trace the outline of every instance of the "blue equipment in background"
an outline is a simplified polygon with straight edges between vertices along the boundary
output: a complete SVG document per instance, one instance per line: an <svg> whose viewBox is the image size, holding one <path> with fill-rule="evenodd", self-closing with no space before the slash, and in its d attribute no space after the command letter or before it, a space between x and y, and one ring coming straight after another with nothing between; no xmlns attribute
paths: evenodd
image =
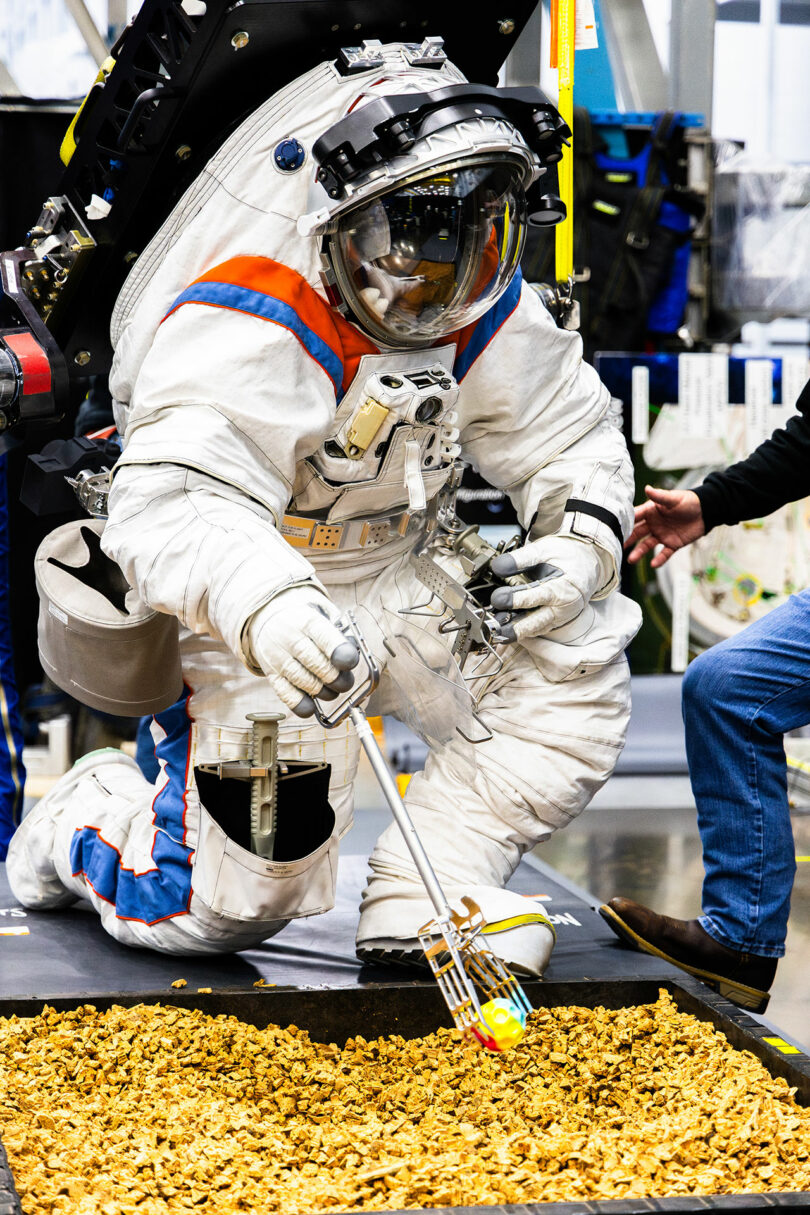
<svg viewBox="0 0 810 1215"><path fill-rule="evenodd" d="M0 719L2 726L0 733L0 860L4 860L10 839L20 820L22 809L25 775L22 757L23 743L13 662L10 616L8 505L5 456L0 456Z"/></svg>

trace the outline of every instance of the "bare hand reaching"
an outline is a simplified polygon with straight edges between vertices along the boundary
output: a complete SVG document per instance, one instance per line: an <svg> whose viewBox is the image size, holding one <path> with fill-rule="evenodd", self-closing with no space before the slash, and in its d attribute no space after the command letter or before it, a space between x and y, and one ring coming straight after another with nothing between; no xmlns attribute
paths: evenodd
<svg viewBox="0 0 810 1215"><path fill-rule="evenodd" d="M687 545L705 534L705 529L699 497L692 491L671 491L645 486L648 501L635 508L635 526L626 543L625 548L635 545L628 554L629 563L636 563L647 553L659 545L664 546L654 556L651 562L652 568L657 568L666 563L675 551Z"/></svg>

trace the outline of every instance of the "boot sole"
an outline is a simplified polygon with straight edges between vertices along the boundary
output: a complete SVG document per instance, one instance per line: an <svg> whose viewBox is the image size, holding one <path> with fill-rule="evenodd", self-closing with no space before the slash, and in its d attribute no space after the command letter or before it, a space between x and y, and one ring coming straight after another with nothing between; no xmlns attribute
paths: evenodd
<svg viewBox="0 0 810 1215"><path fill-rule="evenodd" d="M602 905L599 909L599 913L616 935L630 946L650 955L657 957L686 972L700 979L732 1003L749 1011L762 1014L768 1006L770 994L709 971L689 965L675 958L652 945L641 937L607 905Z"/></svg>
<svg viewBox="0 0 810 1215"><path fill-rule="evenodd" d="M416 942L412 944L392 939L379 941L375 946L357 946L356 955L363 963L402 967L413 970L430 971L430 966L421 947ZM505 964L517 978L537 980L538 976L518 963L506 960Z"/></svg>
<svg viewBox="0 0 810 1215"><path fill-rule="evenodd" d="M429 965L421 948L416 944L409 948L404 942L391 941L381 942L372 947L358 947L356 951L357 957L364 963L415 969L424 971L429 970Z"/></svg>

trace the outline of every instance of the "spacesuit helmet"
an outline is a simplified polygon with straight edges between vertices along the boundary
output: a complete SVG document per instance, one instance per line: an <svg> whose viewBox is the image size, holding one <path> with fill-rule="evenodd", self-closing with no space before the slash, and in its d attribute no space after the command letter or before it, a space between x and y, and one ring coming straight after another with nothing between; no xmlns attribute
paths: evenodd
<svg viewBox="0 0 810 1215"><path fill-rule="evenodd" d="M323 205L298 221L301 233L322 236L326 284L330 299L382 346L407 347L430 345L482 317L506 291L520 263L529 217L540 223L558 222L566 212L557 198L527 201L528 191L558 158L568 129L539 89L496 90L484 86L456 85L425 93L377 97L330 128L313 146Z"/></svg>
<svg viewBox="0 0 810 1215"><path fill-rule="evenodd" d="M361 326L375 338L397 345L418 345L442 337L481 316L505 291L518 265L525 237L526 201L519 166L508 161L470 161L415 178L342 215L327 240L326 251L340 294Z"/></svg>

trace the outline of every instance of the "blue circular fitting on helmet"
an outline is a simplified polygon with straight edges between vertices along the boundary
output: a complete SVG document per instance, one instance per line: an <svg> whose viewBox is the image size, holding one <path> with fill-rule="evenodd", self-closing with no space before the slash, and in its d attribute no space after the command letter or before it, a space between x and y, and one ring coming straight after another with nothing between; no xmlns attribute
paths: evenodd
<svg viewBox="0 0 810 1215"><path fill-rule="evenodd" d="M281 171L290 172L298 170L305 161L305 150L298 140L292 138L281 141L274 150L273 156L275 164Z"/></svg>

